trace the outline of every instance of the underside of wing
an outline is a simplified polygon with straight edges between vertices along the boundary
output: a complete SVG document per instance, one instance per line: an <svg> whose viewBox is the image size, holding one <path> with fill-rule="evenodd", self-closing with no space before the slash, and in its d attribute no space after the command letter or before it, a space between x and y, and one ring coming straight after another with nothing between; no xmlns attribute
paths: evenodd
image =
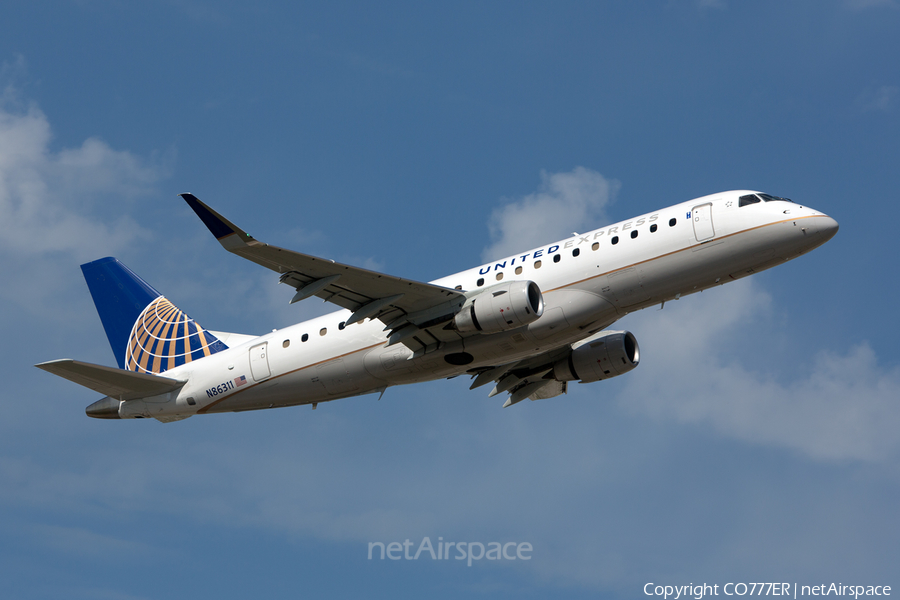
<svg viewBox="0 0 900 600"><path fill-rule="evenodd" d="M180 388L185 382L162 376L135 372L68 359L60 359L35 365L36 367L64 378L102 394L121 400L131 400L163 394Z"/></svg>
<svg viewBox="0 0 900 600"><path fill-rule="evenodd" d="M466 296L462 291L388 275L269 245L256 240L191 194L180 194L226 250L280 274L280 282L297 289L291 303L315 296L353 312L346 324L352 324L368 318L381 320L390 332L391 343L403 343L416 352L424 352L428 348L461 337L458 333L443 328L453 317L466 300Z"/></svg>
<svg viewBox="0 0 900 600"><path fill-rule="evenodd" d="M489 398L507 391L509 395L503 407L507 407L526 399L536 400L550 398L567 392L567 382L554 379L554 364L571 353L571 347L567 345L524 360L483 370L476 374L469 389L474 389L490 383L496 384L489 394Z"/></svg>
<svg viewBox="0 0 900 600"><path fill-rule="evenodd" d="M535 400L554 397L567 392L568 382L575 381L586 383L617 377L636 368L640 360L640 351L634 335L627 331L603 330L572 344L566 345L517 362L476 371L472 371L474 378L470 390L492 382L496 383L489 397L508 391L509 397L503 407L515 404L525 399Z"/></svg>

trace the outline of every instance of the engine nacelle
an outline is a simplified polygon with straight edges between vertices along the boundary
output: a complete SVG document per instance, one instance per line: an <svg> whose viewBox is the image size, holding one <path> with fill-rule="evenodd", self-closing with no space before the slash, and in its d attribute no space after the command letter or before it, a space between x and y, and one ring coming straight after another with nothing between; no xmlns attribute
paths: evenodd
<svg viewBox="0 0 900 600"><path fill-rule="evenodd" d="M610 378L629 372L639 364L639 347L634 335L627 331L602 331L594 336L578 343L567 358L561 359L554 364L553 371L554 378L560 381L569 381L580 380L582 384Z"/></svg>
<svg viewBox="0 0 900 600"><path fill-rule="evenodd" d="M460 332L475 332L490 334L509 330L524 326L537 320L543 314L543 297L536 282L519 280L495 285L490 287L468 300L454 318L453 323Z"/></svg>

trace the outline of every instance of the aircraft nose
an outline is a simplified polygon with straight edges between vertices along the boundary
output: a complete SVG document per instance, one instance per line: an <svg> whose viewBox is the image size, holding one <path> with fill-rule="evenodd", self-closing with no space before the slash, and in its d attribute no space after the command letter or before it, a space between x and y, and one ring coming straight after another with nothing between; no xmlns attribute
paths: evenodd
<svg viewBox="0 0 900 600"><path fill-rule="evenodd" d="M821 215L817 220L818 232L819 236L824 238L823 243L831 239L837 232L839 228L839 225L836 220L826 215Z"/></svg>

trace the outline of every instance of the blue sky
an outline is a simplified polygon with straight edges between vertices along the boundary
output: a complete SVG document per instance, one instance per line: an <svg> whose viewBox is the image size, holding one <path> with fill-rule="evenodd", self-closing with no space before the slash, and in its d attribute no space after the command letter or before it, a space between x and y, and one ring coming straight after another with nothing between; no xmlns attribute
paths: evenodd
<svg viewBox="0 0 900 600"><path fill-rule="evenodd" d="M773 581L899 586L900 368L895 210L900 186L900 4L891 0L751 2L462 3L458 5L170 1L135 3L105 0L12 2L0 7L0 315L4 391L0 414L0 594L8 598L485 597L635 598L647 582L667 584ZM31 366L61 357L115 364L77 265L108 255L117 256L207 328L259 334L327 311L317 300L288 305L291 294L267 271L225 253L176 194L190 190L264 242L426 281L476 265L503 247L528 247L706 194L743 187L768 191L820 209L840 221L839 235L817 251L765 273L622 319L642 344L641 366L628 375L506 410L462 379L429 383L309 408L199 417L175 424L91 421L82 410L98 396ZM367 544L425 538L453 541L531 543L531 561L367 561Z"/></svg>

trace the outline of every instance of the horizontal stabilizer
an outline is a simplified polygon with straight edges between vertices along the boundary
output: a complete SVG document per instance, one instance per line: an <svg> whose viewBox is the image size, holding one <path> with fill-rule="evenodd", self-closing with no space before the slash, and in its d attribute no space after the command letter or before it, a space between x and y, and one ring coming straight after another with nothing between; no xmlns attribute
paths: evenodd
<svg viewBox="0 0 900 600"><path fill-rule="evenodd" d="M163 394L180 388L185 382L162 376L140 373L68 359L61 359L34 365L41 369L64 378L100 393L121 400L131 400Z"/></svg>

